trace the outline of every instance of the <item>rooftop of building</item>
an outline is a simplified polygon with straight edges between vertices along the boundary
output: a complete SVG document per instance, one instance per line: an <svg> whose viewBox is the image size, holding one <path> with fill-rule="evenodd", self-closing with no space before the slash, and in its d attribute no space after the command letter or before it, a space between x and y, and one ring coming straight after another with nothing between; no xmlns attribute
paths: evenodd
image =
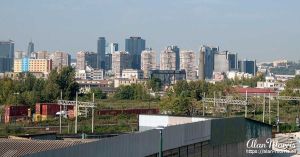
<svg viewBox="0 0 300 157"><path fill-rule="evenodd" d="M142 72L142 70L138 69L123 69L122 72Z"/></svg>
<svg viewBox="0 0 300 157"><path fill-rule="evenodd" d="M0 138L0 148L1 146L0 153L4 156L23 156L29 154L51 150L55 149L59 149L73 146L83 144L89 142L85 140L63 141L65 140L36 140L20 139L16 139Z"/></svg>
<svg viewBox="0 0 300 157"><path fill-rule="evenodd" d="M175 74L180 73L185 73L185 70L150 70L150 73L157 73L164 74L162 73L171 74L177 73Z"/></svg>
<svg viewBox="0 0 300 157"><path fill-rule="evenodd" d="M241 93L246 94L244 93L252 94L261 93L270 94L268 93L272 94L276 94L276 91L273 89L256 88L254 88L247 87L247 88L240 87L236 87L235 90L239 93Z"/></svg>

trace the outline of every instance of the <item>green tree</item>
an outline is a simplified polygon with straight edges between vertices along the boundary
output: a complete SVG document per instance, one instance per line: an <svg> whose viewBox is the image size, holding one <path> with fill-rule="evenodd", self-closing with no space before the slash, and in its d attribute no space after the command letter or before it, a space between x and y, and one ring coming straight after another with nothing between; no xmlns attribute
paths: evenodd
<svg viewBox="0 0 300 157"><path fill-rule="evenodd" d="M103 93L101 89L99 88L92 88L91 91L86 94L81 94L79 95L81 100L84 101L92 101L92 100L93 92L95 96L95 100L100 99L106 99L107 97L106 93Z"/></svg>
<svg viewBox="0 0 300 157"><path fill-rule="evenodd" d="M152 79L151 77L151 79L147 81L147 88L150 89L151 89L155 92L156 92L160 91L162 87L162 83L160 79L158 78L153 77Z"/></svg>
<svg viewBox="0 0 300 157"><path fill-rule="evenodd" d="M75 77L75 69L69 66L70 67L64 67L57 75L57 76L53 78L56 79L56 82L60 90L62 90L64 99L71 100L73 100L76 96L76 92L80 91L79 90L79 84L76 82ZM56 71L56 70L57 69L53 70Z"/></svg>
<svg viewBox="0 0 300 157"><path fill-rule="evenodd" d="M128 85L126 86L121 86L118 88L117 89L116 93L114 95L115 98L120 99L126 99L133 100L134 98L134 92L135 92L132 86L128 86Z"/></svg>
<svg viewBox="0 0 300 157"><path fill-rule="evenodd" d="M182 92L186 92L187 95L190 95L189 90L190 92L190 88L189 85L186 80L179 80L181 81L177 81L175 85L173 87L174 91L176 95L176 96L180 96Z"/></svg>
<svg viewBox="0 0 300 157"><path fill-rule="evenodd" d="M141 84L133 84L131 85L121 86L118 88L117 89L116 93L114 94L114 98L119 99L139 100L148 100L150 96L147 92L147 89Z"/></svg>
<svg viewBox="0 0 300 157"><path fill-rule="evenodd" d="M30 73L20 73L18 79L14 80L7 78L0 79L0 104L20 104L33 106L37 102L56 102L60 95L60 91L63 90L65 99L73 99L75 96L79 88L79 86L75 79L75 72L73 68L69 67L65 67L59 73L55 70L51 71L47 80L41 79L43 78L38 79Z"/></svg>
<svg viewBox="0 0 300 157"><path fill-rule="evenodd" d="M91 93L94 93L95 97L95 99L106 99L107 98L107 94L102 92L103 91L99 88L93 88L91 91Z"/></svg>
<svg viewBox="0 0 300 157"><path fill-rule="evenodd" d="M163 98L160 103L160 106L162 110L170 114L175 115L187 115L189 116L193 114L193 111L195 107L194 105L195 105L192 100L193 100L192 98L187 96L187 93L183 92L179 97L172 96Z"/></svg>

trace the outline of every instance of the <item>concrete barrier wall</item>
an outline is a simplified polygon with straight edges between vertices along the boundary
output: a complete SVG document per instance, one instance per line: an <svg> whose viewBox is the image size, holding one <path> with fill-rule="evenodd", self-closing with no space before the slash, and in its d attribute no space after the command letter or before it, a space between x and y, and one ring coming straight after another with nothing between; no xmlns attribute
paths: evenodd
<svg viewBox="0 0 300 157"><path fill-rule="evenodd" d="M153 154L159 152L160 144L160 137L159 130L151 130L143 132L123 135L115 137L104 139L94 142L74 146L62 149L48 151L30 155L27 156L34 157L52 157L56 156L73 157L91 156L108 157L142 157ZM164 150L171 149L194 143L198 143L204 141L210 140L210 121L203 121L199 122L167 127L163 131L163 146Z"/></svg>

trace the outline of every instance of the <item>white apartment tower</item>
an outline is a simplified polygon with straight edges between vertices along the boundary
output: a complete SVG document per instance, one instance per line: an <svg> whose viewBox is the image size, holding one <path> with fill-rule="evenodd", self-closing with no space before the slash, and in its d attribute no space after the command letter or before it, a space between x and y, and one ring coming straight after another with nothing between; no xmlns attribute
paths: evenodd
<svg viewBox="0 0 300 157"><path fill-rule="evenodd" d="M129 53L125 51L117 51L112 54L112 71L115 75L115 78L121 78L122 76L122 70L124 69L126 69L130 68L130 63L129 65L130 58Z"/></svg>
<svg viewBox="0 0 300 157"><path fill-rule="evenodd" d="M151 70L155 70L157 66L156 63L156 53L151 49L147 49L143 51L142 50L141 57L141 70L145 71L144 72L144 76L145 78L149 78L149 71Z"/></svg>
<svg viewBox="0 0 300 157"><path fill-rule="evenodd" d="M170 49L168 48L162 52L160 56L160 69L163 70L176 70L176 53Z"/></svg>
<svg viewBox="0 0 300 157"><path fill-rule="evenodd" d="M195 53L192 51L180 51L180 68L181 70L185 70L186 72L186 79L189 80L194 80L196 79L196 75L195 60Z"/></svg>

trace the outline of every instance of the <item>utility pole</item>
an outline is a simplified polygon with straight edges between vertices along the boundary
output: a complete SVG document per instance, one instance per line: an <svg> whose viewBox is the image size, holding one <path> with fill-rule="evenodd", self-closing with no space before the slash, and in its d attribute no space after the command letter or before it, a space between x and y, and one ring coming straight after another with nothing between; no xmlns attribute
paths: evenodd
<svg viewBox="0 0 300 157"><path fill-rule="evenodd" d="M61 116L62 112L62 105L60 105L60 134L62 134L62 114ZM60 99L62 100L62 91L61 89Z"/></svg>
<svg viewBox="0 0 300 157"><path fill-rule="evenodd" d="M257 101L257 97L258 97L256 92L255 97L255 101L254 114L254 119L256 115Z"/></svg>
<svg viewBox="0 0 300 157"><path fill-rule="evenodd" d="M213 113L215 117L216 105L216 93L214 91L214 102Z"/></svg>
<svg viewBox="0 0 300 157"><path fill-rule="evenodd" d="M205 101L201 101L204 103L202 103L203 107L203 116L205 116ZM204 92L204 97L201 99L205 99L205 95L206 95Z"/></svg>
<svg viewBox="0 0 300 157"><path fill-rule="evenodd" d="M269 114L268 112L269 116L269 123L271 126L271 94L269 92Z"/></svg>
<svg viewBox="0 0 300 157"><path fill-rule="evenodd" d="M157 128L159 129L160 137L160 144L159 157L163 157L163 128Z"/></svg>
<svg viewBox="0 0 300 157"><path fill-rule="evenodd" d="M77 134L77 130L78 116L78 94L76 91L76 103L75 107L76 111L75 114L76 112L75 121L75 134Z"/></svg>
<svg viewBox="0 0 300 157"><path fill-rule="evenodd" d="M298 101L297 113L296 120L297 132L299 129L299 107L300 101Z"/></svg>
<svg viewBox="0 0 300 157"><path fill-rule="evenodd" d="M264 93L263 102L263 124L265 121L265 95Z"/></svg>
<svg viewBox="0 0 300 157"><path fill-rule="evenodd" d="M246 99L245 112L245 118L247 118L247 112L248 98L248 92L246 90Z"/></svg>
<svg viewBox="0 0 300 157"><path fill-rule="evenodd" d="M277 99L277 132L279 132L279 121L280 123L279 114L279 99Z"/></svg>
<svg viewBox="0 0 300 157"><path fill-rule="evenodd" d="M94 133L94 106L92 109L92 133ZM93 92L93 103L95 103L95 96Z"/></svg>

